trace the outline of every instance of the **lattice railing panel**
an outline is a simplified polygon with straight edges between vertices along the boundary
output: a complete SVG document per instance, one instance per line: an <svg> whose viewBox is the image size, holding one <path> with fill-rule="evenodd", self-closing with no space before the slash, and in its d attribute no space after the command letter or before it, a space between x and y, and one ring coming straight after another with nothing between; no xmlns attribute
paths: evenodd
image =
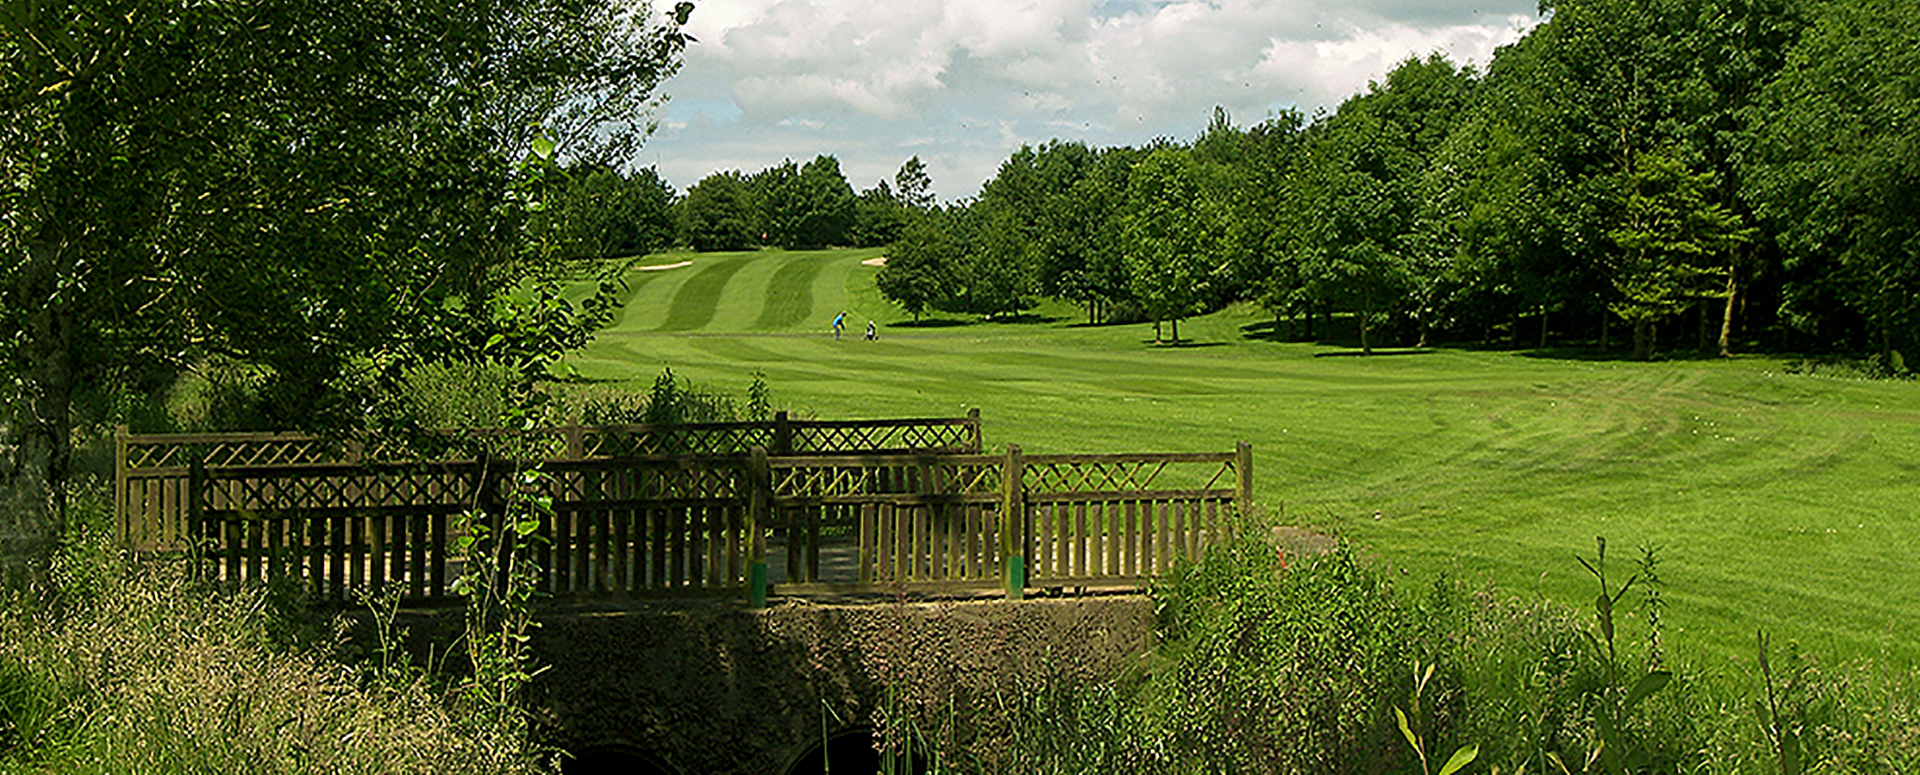
<svg viewBox="0 0 1920 775"><path fill-rule="evenodd" d="M624 428L586 429L582 436L582 456L588 458L608 458L671 455L723 455L742 454L754 447L772 447L774 432L770 426L706 427L639 426Z"/></svg>
<svg viewBox="0 0 1920 775"><path fill-rule="evenodd" d="M973 432L970 426L963 424L930 423L926 424L845 426L837 425L813 426L795 426L793 448L796 453L816 454L876 450L909 450L972 451Z"/></svg>
<svg viewBox="0 0 1920 775"><path fill-rule="evenodd" d="M644 467L564 469L552 471L550 495L558 501L638 500L723 500L740 498L743 478L737 469L727 466L697 467Z"/></svg>
<svg viewBox="0 0 1920 775"><path fill-rule="evenodd" d="M287 465L337 462L340 458L336 446L311 437L294 436L274 439L193 440L189 441L143 440L131 442L127 445L125 466L132 470L187 466L197 462L212 466Z"/></svg>
<svg viewBox="0 0 1920 775"><path fill-rule="evenodd" d="M1230 489L1236 486L1235 464L1231 458L1220 460L1192 460L1169 456L1165 459L1076 459L1057 461L1029 461L1025 467L1023 486L1029 492L1064 493L1093 492L1139 492L1159 490L1191 490Z"/></svg>
<svg viewBox="0 0 1920 775"><path fill-rule="evenodd" d="M316 509L355 509L401 507L454 507L475 502L474 477L472 471L444 468L412 471L373 471L322 475L274 475L258 476L217 474L208 482L204 505L211 510L292 511Z"/></svg>
<svg viewBox="0 0 1920 775"><path fill-rule="evenodd" d="M774 466L772 491L775 497L828 499L864 495L897 494L940 495L964 495L999 492L1002 467L996 462L888 465L840 465Z"/></svg>

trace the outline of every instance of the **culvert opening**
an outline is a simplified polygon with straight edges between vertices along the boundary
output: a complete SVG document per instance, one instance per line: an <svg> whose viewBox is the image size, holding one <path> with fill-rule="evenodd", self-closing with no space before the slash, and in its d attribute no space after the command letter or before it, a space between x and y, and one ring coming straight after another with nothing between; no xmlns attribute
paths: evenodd
<svg viewBox="0 0 1920 775"><path fill-rule="evenodd" d="M857 728L840 732L807 747L785 771L785 775L926 775L931 770L926 759L917 755L884 755L874 747L874 734L872 728Z"/></svg>
<svg viewBox="0 0 1920 775"><path fill-rule="evenodd" d="M562 760L560 768L561 775L680 775L680 773L657 759L629 746L607 745L584 749Z"/></svg>

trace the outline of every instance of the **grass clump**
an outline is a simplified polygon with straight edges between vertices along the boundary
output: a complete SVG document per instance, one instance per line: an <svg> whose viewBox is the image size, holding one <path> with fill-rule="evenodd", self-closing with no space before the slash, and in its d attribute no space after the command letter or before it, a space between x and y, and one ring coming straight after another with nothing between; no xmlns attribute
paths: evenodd
<svg viewBox="0 0 1920 775"><path fill-rule="evenodd" d="M1699 671L1660 644L1657 555L1644 552L1633 584L1610 583L1607 610L1578 611L1546 601L1503 597L1491 586L1474 587L1449 578L1406 588L1343 545L1324 557L1289 558L1253 538L1216 551L1155 585L1162 642L1149 661L1131 674L1093 685L1044 685L1002 702L1008 734L988 770L1052 773L1423 773L1472 750L1464 773L1730 773L1778 775L1920 772L1920 687L1915 675L1866 659L1830 668L1793 648L1775 657L1771 670ZM1794 765L1783 767L1782 738L1792 739ZM1408 731L1400 729L1395 709L1411 709ZM1407 741L1421 739L1428 761Z"/></svg>
<svg viewBox="0 0 1920 775"><path fill-rule="evenodd" d="M0 610L0 773L208 772L289 773L509 773L538 771L536 757L523 741L476 722L479 716L450 703L432 677L422 672L344 664L331 653L336 640L324 624L288 607L285 597L264 589L214 590L196 581L181 561L128 560L107 547L98 528L81 528L71 537L54 575L63 582L54 593L10 598Z"/></svg>

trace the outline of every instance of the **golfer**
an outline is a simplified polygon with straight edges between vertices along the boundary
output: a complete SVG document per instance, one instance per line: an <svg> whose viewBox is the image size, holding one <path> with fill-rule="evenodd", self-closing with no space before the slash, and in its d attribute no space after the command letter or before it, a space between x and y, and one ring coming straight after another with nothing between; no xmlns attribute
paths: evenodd
<svg viewBox="0 0 1920 775"><path fill-rule="evenodd" d="M843 330L845 313L842 310L834 319L832 323L832 328L835 341L839 341Z"/></svg>

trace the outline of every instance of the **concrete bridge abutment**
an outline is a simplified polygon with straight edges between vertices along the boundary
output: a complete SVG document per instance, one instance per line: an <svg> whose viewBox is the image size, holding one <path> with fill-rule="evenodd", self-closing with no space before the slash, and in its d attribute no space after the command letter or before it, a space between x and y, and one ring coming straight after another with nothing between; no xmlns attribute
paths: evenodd
<svg viewBox="0 0 1920 775"><path fill-rule="evenodd" d="M680 774L785 775L799 759L831 738L905 718L928 737L962 741L989 759L1009 730L1005 709L1024 693L1045 685L1066 686L1112 678L1144 658L1153 645L1153 602L1142 594L1069 597L927 601L871 600L825 602L791 599L754 611L738 600L673 600L576 605L542 610L530 644L542 671L527 696L541 742L570 752L591 754L603 761L647 761ZM402 614L411 649L445 654L460 633L462 612L452 608ZM599 772L583 760L574 772Z"/></svg>
<svg viewBox="0 0 1920 775"><path fill-rule="evenodd" d="M533 640L538 660L549 668L536 679L530 699L545 740L573 752L613 746L639 751L684 773L784 774L796 758L843 730L879 727L889 714L906 716L926 735L953 735L989 752L1006 727L999 710L1023 691L1049 681L1070 685L1114 676L1149 651L1153 636L1152 600L1141 596L1102 596L1008 601L821 603L790 601L756 612L734 602L659 603L608 610L551 612Z"/></svg>

